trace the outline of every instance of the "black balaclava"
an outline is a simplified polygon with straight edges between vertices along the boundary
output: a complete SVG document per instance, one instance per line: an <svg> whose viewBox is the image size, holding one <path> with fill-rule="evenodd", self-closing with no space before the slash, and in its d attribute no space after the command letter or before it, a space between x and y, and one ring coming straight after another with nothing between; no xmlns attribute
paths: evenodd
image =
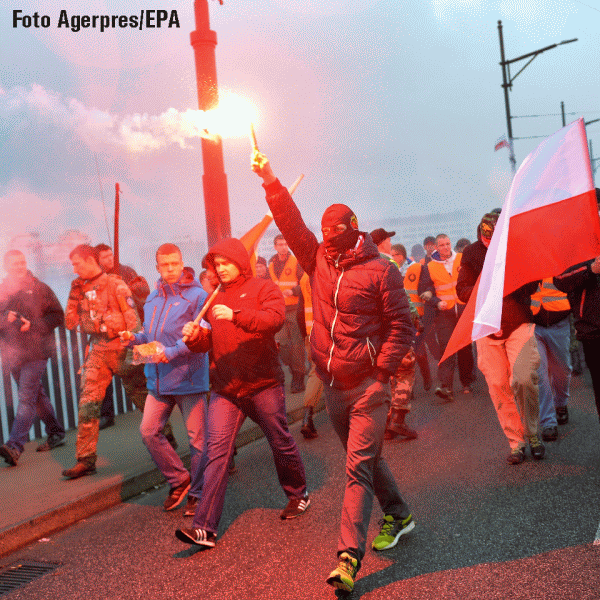
<svg viewBox="0 0 600 600"><path fill-rule="evenodd" d="M334 228L341 223L347 226L346 230L342 233L336 235L324 236L324 244L328 252L342 253L354 247L358 240L360 234L358 230L358 222L355 214L349 207L343 204L333 204L326 209L323 215L321 225L322 228Z"/></svg>

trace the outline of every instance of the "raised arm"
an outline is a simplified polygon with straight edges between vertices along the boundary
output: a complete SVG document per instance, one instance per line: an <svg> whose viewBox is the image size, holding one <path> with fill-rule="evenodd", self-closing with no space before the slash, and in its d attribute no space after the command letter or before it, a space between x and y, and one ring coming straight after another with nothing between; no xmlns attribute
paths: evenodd
<svg viewBox="0 0 600 600"><path fill-rule="evenodd" d="M273 216L275 222L301 266L310 276L314 270L319 243L315 235L309 230L304 221L299 210L287 190L274 175L269 161L261 152L255 151L252 157L252 170L263 179L263 186L266 192L266 199Z"/></svg>

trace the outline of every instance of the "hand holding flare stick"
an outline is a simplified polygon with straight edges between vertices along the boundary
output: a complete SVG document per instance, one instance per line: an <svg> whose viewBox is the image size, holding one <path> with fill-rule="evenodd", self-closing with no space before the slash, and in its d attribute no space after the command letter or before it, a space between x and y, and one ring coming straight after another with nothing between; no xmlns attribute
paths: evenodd
<svg viewBox="0 0 600 600"><path fill-rule="evenodd" d="M211 304L220 290L221 288L221 284L219 284L212 293L210 297L206 300L198 316L194 319L193 323L197 326L206 313ZM183 341L185 342L189 340L190 335L183 335Z"/></svg>

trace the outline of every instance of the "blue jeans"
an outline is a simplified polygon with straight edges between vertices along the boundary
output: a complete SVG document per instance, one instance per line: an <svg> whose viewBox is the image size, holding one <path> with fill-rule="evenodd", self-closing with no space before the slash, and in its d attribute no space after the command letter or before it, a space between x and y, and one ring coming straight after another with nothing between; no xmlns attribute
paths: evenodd
<svg viewBox="0 0 600 600"><path fill-rule="evenodd" d="M341 390L326 386L324 390L327 411L334 428L346 451L346 484L342 510L340 535L338 543L338 556L343 552L348 552L357 558L360 565L365 553L367 531L372 511L373 497L376 496L384 514L405 519L411 512L401 496L394 478L386 462L381 456L384 433L391 395L389 384L382 384L373 378L367 378L357 387L345 390Z"/></svg>
<svg viewBox="0 0 600 600"><path fill-rule="evenodd" d="M288 499L305 497L306 493L306 481L305 470L295 440L289 432L285 408L285 398L283 385L263 390L252 396L234 400L226 398L216 393L211 394L208 412L208 461L206 466L204 487L197 507L192 527L201 528L216 534L222 513L229 474L228 467L235 445L235 438L247 416L260 426L271 448L280 484Z"/></svg>
<svg viewBox="0 0 600 600"><path fill-rule="evenodd" d="M539 418L540 428L553 427L557 425L555 408L566 406L570 395L569 391L571 375L570 346L570 323L568 317L557 323L547 327L536 324L535 331L540 357L540 366L538 370L539 380Z"/></svg>
<svg viewBox="0 0 600 600"><path fill-rule="evenodd" d="M11 372L18 386L18 406L7 445L23 453L24 445L27 441L29 431L37 414L45 425L47 435L57 434L64 438L65 434L64 428L57 419L54 409L42 385L42 377L46 368L47 360L38 360L20 364L11 368Z"/></svg>
<svg viewBox="0 0 600 600"><path fill-rule="evenodd" d="M199 499L202 491L204 471L206 464L206 458L207 438L206 433L207 411L206 394L196 394L170 395L156 395L148 394L145 404L140 429L142 439L155 463L172 488L182 484L188 478L188 473L181 460L163 433L163 429L175 406L179 407L187 430L190 448L192 485L189 494Z"/></svg>

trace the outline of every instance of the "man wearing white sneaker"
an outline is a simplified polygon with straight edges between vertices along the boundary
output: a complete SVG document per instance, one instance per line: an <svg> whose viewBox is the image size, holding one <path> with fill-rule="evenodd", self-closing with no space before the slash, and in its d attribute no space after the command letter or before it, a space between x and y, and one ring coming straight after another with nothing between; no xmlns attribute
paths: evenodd
<svg viewBox="0 0 600 600"><path fill-rule="evenodd" d="M224 503L228 479L228 467L235 448L235 439L246 417L250 417L263 431L271 449L280 485L289 501L280 516L284 520L301 516L311 504L307 494L305 470L296 444L288 428L285 408L284 379L274 335L283 325L285 314L284 296L273 281L253 277L248 253L239 240L230 238L221 241L211 248L203 262L216 273L222 286L205 316L206 322L200 327L190 322L182 329L192 352L206 352L212 348L210 369L211 395L208 411L208 457L204 477L204 484L191 527L176 530L176 537L185 543L214 547Z"/></svg>

